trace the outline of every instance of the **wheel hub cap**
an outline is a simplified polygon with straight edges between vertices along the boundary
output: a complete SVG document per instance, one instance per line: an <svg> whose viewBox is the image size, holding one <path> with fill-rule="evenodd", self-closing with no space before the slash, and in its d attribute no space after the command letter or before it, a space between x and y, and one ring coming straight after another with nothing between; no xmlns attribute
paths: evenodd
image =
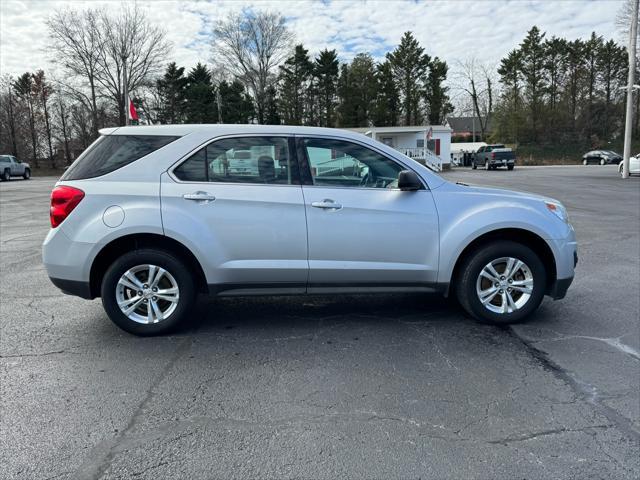
<svg viewBox="0 0 640 480"><path fill-rule="evenodd" d="M144 264L133 267L126 271L120 278L116 287L116 301L123 314L133 321L146 324L159 322L165 320L172 315L178 305L179 299L179 290L177 282L170 272L156 265Z"/></svg>
<svg viewBox="0 0 640 480"><path fill-rule="evenodd" d="M505 314L512 313L524 307L531 297L534 285L532 271L523 261L512 257L501 257L490 262L481 270L476 283L476 291L478 298L483 306L494 313Z"/></svg>

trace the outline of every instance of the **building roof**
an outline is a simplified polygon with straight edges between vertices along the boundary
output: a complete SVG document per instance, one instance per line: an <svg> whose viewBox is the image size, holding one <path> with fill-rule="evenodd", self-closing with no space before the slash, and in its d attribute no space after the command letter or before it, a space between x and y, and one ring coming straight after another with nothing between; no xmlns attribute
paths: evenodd
<svg viewBox="0 0 640 480"><path fill-rule="evenodd" d="M453 133L468 132L473 132L474 128L474 119L475 121L475 130L477 134L481 131L480 122L481 117L473 116L469 116L467 117L447 117L446 122L451 128L453 131ZM490 118L486 129L490 131L492 126L491 123L492 123Z"/></svg>

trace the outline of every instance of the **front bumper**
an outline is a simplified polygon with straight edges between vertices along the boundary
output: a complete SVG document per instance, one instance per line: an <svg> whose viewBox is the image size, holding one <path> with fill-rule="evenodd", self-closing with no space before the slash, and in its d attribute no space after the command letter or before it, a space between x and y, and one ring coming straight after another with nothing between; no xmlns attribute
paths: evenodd
<svg viewBox="0 0 640 480"><path fill-rule="evenodd" d="M569 232L566 238L559 240L555 240L549 241L552 247L556 263L556 280L548 287L547 294L555 300L564 298L568 289L572 283L575 275L575 268L578 262L577 245L574 228L569 224Z"/></svg>

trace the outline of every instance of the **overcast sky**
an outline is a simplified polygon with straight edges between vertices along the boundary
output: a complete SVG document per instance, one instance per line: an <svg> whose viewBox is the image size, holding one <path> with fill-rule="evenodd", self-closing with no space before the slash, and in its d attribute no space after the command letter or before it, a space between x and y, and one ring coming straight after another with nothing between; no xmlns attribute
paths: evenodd
<svg viewBox="0 0 640 480"><path fill-rule="evenodd" d="M181 65L192 66L198 61L210 62L212 55L209 41L212 23L229 12L247 8L277 10L287 17L290 28L295 32L297 39L314 53L326 47L337 50L344 61L361 52L368 52L378 59L395 47L404 31L412 30L429 54L439 56L451 65L471 57L490 63L496 62L517 45L531 26L536 25L549 36L556 35L571 39L589 36L593 30L607 38L619 39L614 23L621 0L587 1L583 0L509 1L478 0L420 1L391 0L383 1L328 0L322 1L301 0L259 1L137 1L148 12L149 17L167 30L167 34L174 47L171 59ZM47 33L44 21L57 8L81 8L106 4L111 10L119 7L119 1L0 0L0 72L14 75L40 68L50 70L52 63L46 51Z"/></svg>

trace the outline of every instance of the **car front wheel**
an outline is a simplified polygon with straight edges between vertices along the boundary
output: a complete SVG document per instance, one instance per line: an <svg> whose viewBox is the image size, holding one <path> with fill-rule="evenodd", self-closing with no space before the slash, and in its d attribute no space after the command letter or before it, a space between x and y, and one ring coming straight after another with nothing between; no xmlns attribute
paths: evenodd
<svg viewBox="0 0 640 480"><path fill-rule="evenodd" d="M196 289L191 273L183 261L169 252L152 249L143 249L130 252L117 259L108 269L103 279L101 290L103 306L109 317L115 324L124 330L135 335L146 336L168 333L185 324L190 310L195 301Z"/></svg>
<svg viewBox="0 0 640 480"><path fill-rule="evenodd" d="M9 169L5 169L0 176L0 179L3 181L9 181L11 178L10 170Z"/></svg>
<svg viewBox="0 0 640 480"><path fill-rule="evenodd" d="M601 158L599 163L600 163L601 166L605 165L606 162L605 159Z"/></svg>
<svg viewBox="0 0 640 480"><path fill-rule="evenodd" d="M521 321L533 312L542 301L546 287L546 274L544 265L538 256L530 249L522 244L510 241L499 241L484 246L466 258L461 267L457 285L455 285L457 296L463 308L474 318L485 323L500 324L509 324Z"/></svg>
<svg viewBox="0 0 640 480"><path fill-rule="evenodd" d="M582 165L586 165L584 166L588 165L588 160L585 158L582 163L584 164Z"/></svg>
<svg viewBox="0 0 640 480"><path fill-rule="evenodd" d="M23 175L23 177L25 180L29 180L31 176L31 174L30 169L25 169L25 171Z"/></svg>

